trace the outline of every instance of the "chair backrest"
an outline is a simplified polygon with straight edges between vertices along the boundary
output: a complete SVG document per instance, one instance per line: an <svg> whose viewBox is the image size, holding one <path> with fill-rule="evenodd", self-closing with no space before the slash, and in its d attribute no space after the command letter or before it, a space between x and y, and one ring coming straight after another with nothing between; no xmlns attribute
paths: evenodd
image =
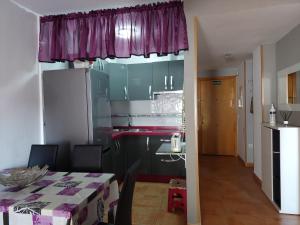
<svg viewBox="0 0 300 225"><path fill-rule="evenodd" d="M100 145L75 145L72 151L71 152L71 167L73 172L98 172L98 173L102 172L102 146Z"/></svg>
<svg viewBox="0 0 300 225"><path fill-rule="evenodd" d="M129 168L126 174L118 203L116 214L115 225L132 225L132 206L133 196L135 185L136 178L139 166L140 166L142 160L138 160Z"/></svg>
<svg viewBox="0 0 300 225"><path fill-rule="evenodd" d="M48 165L49 166L49 170L55 171L56 169L56 160L58 152L58 145L32 145L28 163L28 167L38 166L41 167Z"/></svg>

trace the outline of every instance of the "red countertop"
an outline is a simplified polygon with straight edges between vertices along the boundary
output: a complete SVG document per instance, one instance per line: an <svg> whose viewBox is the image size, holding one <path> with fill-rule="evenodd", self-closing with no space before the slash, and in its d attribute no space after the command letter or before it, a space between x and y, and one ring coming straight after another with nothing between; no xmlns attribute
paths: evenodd
<svg viewBox="0 0 300 225"><path fill-rule="evenodd" d="M114 127L114 129L120 129L124 131L113 131L112 135L112 139L114 140L120 138L124 136L168 136L172 135L177 132L181 132L180 131L179 127L175 127L157 126L136 126L132 127ZM134 129L140 129L140 131L131 131ZM125 130L128 129L130 130Z"/></svg>

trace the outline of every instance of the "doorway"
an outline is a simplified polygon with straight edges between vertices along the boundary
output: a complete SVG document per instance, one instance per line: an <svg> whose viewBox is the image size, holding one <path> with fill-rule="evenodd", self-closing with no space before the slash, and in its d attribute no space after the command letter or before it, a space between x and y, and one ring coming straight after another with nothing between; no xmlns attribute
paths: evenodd
<svg viewBox="0 0 300 225"><path fill-rule="evenodd" d="M224 76L222 77L198 78L198 102L199 122L198 127L199 149L199 153L206 155L217 155L236 156L237 125L236 106L236 76Z"/></svg>

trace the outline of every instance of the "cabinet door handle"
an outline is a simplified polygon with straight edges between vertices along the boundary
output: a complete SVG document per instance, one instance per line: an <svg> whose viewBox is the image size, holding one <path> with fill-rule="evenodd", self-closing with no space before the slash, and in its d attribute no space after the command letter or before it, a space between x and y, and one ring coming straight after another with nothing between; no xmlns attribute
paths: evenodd
<svg viewBox="0 0 300 225"><path fill-rule="evenodd" d="M160 142L171 142L171 140L169 139L160 139Z"/></svg>
<svg viewBox="0 0 300 225"><path fill-rule="evenodd" d="M171 90L173 90L173 76L170 76L170 84L171 88L170 86Z"/></svg>
<svg viewBox="0 0 300 225"><path fill-rule="evenodd" d="M127 88L128 87L124 86L124 97L126 101L128 97L128 95Z"/></svg>
<svg viewBox="0 0 300 225"><path fill-rule="evenodd" d="M152 97L152 87L153 86L149 85L149 98L151 101Z"/></svg>
<svg viewBox="0 0 300 225"><path fill-rule="evenodd" d="M149 142L150 138L148 136L146 140L147 147L147 151L149 151Z"/></svg>
<svg viewBox="0 0 300 225"><path fill-rule="evenodd" d="M122 149L121 148L119 140L118 141L118 150Z"/></svg>
<svg viewBox="0 0 300 225"><path fill-rule="evenodd" d="M168 77L166 75L165 78L165 90L167 90L168 89L167 84Z"/></svg>

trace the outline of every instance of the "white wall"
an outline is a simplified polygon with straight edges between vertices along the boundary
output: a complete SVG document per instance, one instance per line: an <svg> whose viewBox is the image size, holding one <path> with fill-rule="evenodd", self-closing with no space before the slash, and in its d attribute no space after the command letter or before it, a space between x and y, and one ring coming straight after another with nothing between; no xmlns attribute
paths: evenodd
<svg viewBox="0 0 300 225"><path fill-rule="evenodd" d="M264 141L261 137L261 126L262 122L269 122L269 109L271 104L276 102L276 51L275 44L268 44L261 46L254 50L253 55L253 97L254 113L253 117L254 125L253 123L254 134L253 138L254 146L254 172L257 177L261 179L262 171L262 164L261 160L262 154L262 142Z"/></svg>
<svg viewBox="0 0 300 225"><path fill-rule="evenodd" d="M56 62L54 63L40 63L41 67L41 71L55 70L68 69L69 67L68 63L66 62Z"/></svg>
<svg viewBox="0 0 300 225"><path fill-rule="evenodd" d="M212 70L203 70L199 72L198 71L198 76L203 77L211 77L226 76L230 76L237 75L239 71L239 68L233 67L229 67L227 68Z"/></svg>
<svg viewBox="0 0 300 225"><path fill-rule="evenodd" d="M261 158L262 154L261 149L261 134L262 112L262 99L261 90L262 68L262 47L260 46L254 50L253 55L253 104L254 112L253 119L254 123L253 126L254 134L253 138L254 158L254 172L257 177L261 179Z"/></svg>
<svg viewBox="0 0 300 225"><path fill-rule="evenodd" d="M272 102L275 106L276 105L277 99L277 93L276 89L277 85L276 58L276 45L274 44L266 44L268 45L263 45L263 51L262 60L263 64L262 79L262 98L263 112L262 121L265 122L269 122L269 110L271 106Z"/></svg>
<svg viewBox="0 0 300 225"><path fill-rule="evenodd" d="M244 62L239 66L238 70L237 85L237 102L238 100L237 108L237 149L238 155L245 163L246 161L246 151L245 147L246 137L246 126L245 119L246 121L245 114L246 101L245 94L246 90L245 89L245 62Z"/></svg>
<svg viewBox="0 0 300 225"><path fill-rule="evenodd" d="M200 37L198 37L199 31L199 23L196 22L196 18L195 5L198 1L193 1L184 1L184 5L187 22L187 29L189 44L189 51L185 52L184 59L184 95L185 103L186 125L186 141L187 145L186 166L187 178L186 176L187 184L187 224L201 224L200 205L199 176L198 142L197 127L198 122L197 113L197 72L199 71L198 64L198 47Z"/></svg>
<svg viewBox="0 0 300 225"><path fill-rule="evenodd" d="M239 103L237 108L238 126L237 140L238 154L240 158L244 161L246 165L251 165L253 162L253 115L250 111L251 101L253 94L253 66L252 59L246 59L239 67L239 72L237 90L237 98L239 99Z"/></svg>
<svg viewBox="0 0 300 225"><path fill-rule="evenodd" d="M253 163L253 115L250 111L251 104L251 100L253 96L253 59L249 59L245 61L246 70L245 68L246 75L245 78L246 78L245 83L246 87L245 88L246 92L245 93L246 97L245 101L246 119L246 138L247 136L246 143L246 162L249 163Z"/></svg>
<svg viewBox="0 0 300 225"><path fill-rule="evenodd" d="M143 57L145 56L134 56L134 55L127 59L128 58L121 59L123 58L117 59L119 58L113 59L106 59L105 61L109 62L110 63L116 63L127 64L146 63L150 63L164 61L180 60L184 60L184 53L180 51L179 55L170 54L166 56L157 56L157 54L156 53L150 54L150 57L148 58Z"/></svg>
<svg viewBox="0 0 300 225"><path fill-rule="evenodd" d="M11 167L25 166L27 163L31 144L41 142L39 79L37 59L38 29L38 18L34 15L24 11L8 1L0 1L0 27L1 31L0 38L0 147L0 169Z"/></svg>

